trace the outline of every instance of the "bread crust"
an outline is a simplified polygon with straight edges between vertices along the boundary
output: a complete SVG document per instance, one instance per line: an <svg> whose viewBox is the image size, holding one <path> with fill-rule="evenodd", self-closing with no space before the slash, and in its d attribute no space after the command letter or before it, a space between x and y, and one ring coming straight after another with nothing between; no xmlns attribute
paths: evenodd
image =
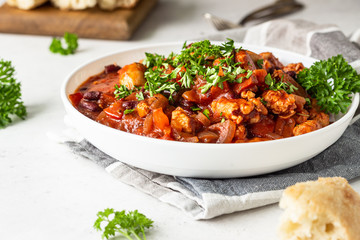
<svg viewBox="0 0 360 240"><path fill-rule="evenodd" d="M299 240L306 239L321 239L315 237L323 234L322 239L335 239L360 240L360 196L352 188L348 183L346 179L339 177L331 178L320 178L316 181L310 181L296 184L287 188L283 193L280 203L280 207L286 210L282 219L279 232L281 239L295 239ZM336 235L342 235L341 239Z"/></svg>
<svg viewBox="0 0 360 240"><path fill-rule="evenodd" d="M33 9L47 2L49 0L8 0L6 1L9 6L16 7L23 10L28 10Z"/></svg>
<svg viewBox="0 0 360 240"><path fill-rule="evenodd" d="M129 8L127 9L133 8L137 5L140 0L98 0L98 4L101 9L106 10L113 10L117 8Z"/></svg>

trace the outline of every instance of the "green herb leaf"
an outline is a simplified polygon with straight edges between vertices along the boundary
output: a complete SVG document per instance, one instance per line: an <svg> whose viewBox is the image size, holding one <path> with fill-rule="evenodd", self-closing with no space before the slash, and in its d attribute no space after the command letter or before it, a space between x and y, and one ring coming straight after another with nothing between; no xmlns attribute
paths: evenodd
<svg viewBox="0 0 360 240"><path fill-rule="evenodd" d="M6 61L0 58L0 128L4 128L12 122L11 116L15 115L24 120L27 114L26 108L21 100L21 84L17 82L14 76L15 72L15 68L12 65L11 61Z"/></svg>
<svg viewBox="0 0 360 240"><path fill-rule="evenodd" d="M97 230L103 232L102 237L108 239L117 235L123 236L130 240L146 240L145 231L153 226L153 221L137 211L137 210L126 213L124 210L120 212L110 208L97 212L97 217L98 217L93 226ZM104 228L101 226L105 224L107 225Z"/></svg>
<svg viewBox="0 0 360 240"><path fill-rule="evenodd" d="M309 69L305 69L300 72L297 77L297 80L312 97L316 98L319 106L325 111L329 113L334 113L336 114L340 112L345 113L352 101L351 93L360 92L360 77L355 70L345 60L342 55L338 55L325 60L315 62Z"/></svg>
<svg viewBox="0 0 360 240"><path fill-rule="evenodd" d="M144 100L144 97L143 92L138 92L137 94L136 92L136 97L138 101Z"/></svg>
<svg viewBox="0 0 360 240"><path fill-rule="evenodd" d="M262 59L260 59L256 61L256 63L259 68L263 68L263 61L265 60Z"/></svg>
<svg viewBox="0 0 360 240"><path fill-rule="evenodd" d="M192 111L200 111L201 109L202 108L196 107L191 107Z"/></svg>
<svg viewBox="0 0 360 240"><path fill-rule="evenodd" d="M60 53L58 54L65 55L74 54L76 50L78 47L78 38L76 34L65 32L63 39L64 39L65 43L68 46L65 48L63 47L62 40L59 38L53 38L52 42L49 48L51 52L56 53Z"/></svg>
<svg viewBox="0 0 360 240"><path fill-rule="evenodd" d="M124 113L125 115L133 112L134 111L136 110L134 109L128 109L124 110Z"/></svg>
<svg viewBox="0 0 360 240"><path fill-rule="evenodd" d="M203 112L204 115L209 119L210 119L210 115L209 117L210 111L207 109L206 108Z"/></svg>
<svg viewBox="0 0 360 240"><path fill-rule="evenodd" d="M201 75L206 82L201 88L204 95L213 85L222 88L224 81L235 82L238 75L247 71L240 67L240 63L235 63L233 54L235 50L234 41L228 38L227 41L221 45L212 45L210 41L206 40L192 43L189 46L185 41L182 51L178 54L171 53L168 57L165 57L160 55L147 53L143 63L147 68L145 75L147 81L145 85L145 90L148 90L151 96L162 91L168 91L172 93L179 90L190 88L194 85L194 80ZM218 66L213 66L213 60L218 59L220 63ZM174 69L170 74L168 69ZM249 78L252 72L248 72L248 76ZM221 66L222 74L219 73ZM168 97L172 99L172 94ZM177 79L179 75L181 79Z"/></svg>
<svg viewBox="0 0 360 240"><path fill-rule="evenodd" d="M114 94L116 99L121 99L126 97L133 93L133 90L128 89L125 85L120 85L120 87L117 85L115 85L115 89Z"/></svg>
<svg viewBox="0 0 360 240"><path fill-rule="evenodd" d="M268 89L275 91L283 90L288 93L290 94L294 92L294 91L298 89L297 87L290 83L285 82L281 81L276 82L276 80L272 78L270 74L267 74L265 77L265 82L268 86Z"/></svg>
<svg viewBox="0 0 360 240"><path fill-rule="evenodd" d="M222 44L221 51L223 56L229 57L233 52L235 49L234 42L231 38L230 40L228 37L226 42Z"/></svg>

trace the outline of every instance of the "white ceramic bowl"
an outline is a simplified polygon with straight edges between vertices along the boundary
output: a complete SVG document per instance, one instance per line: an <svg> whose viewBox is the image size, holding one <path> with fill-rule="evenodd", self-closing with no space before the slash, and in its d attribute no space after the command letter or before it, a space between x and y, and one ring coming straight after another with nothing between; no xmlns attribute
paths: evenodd
<svg viewBox="0 0 360 240"><path fill-rule="evenodd" d="M62 86L61 95L65 108L76 129L89 141L98 148L109 155L125 163L147 170L171 175L191 177L219 178L242 177L263 174L287 168L303 162L318 154L336 141L342 135L352 118L359 103L359 94L355 94L353 101L347 113L332 124L319 130L303 135L277 140L262 142L231 144L212 144L179 142L155 139L136 135L117 130L98 123L84 116L73 107L68 98L69 94L73 93L76 88L89 77L102 71L105 66L115 62L121 66L143 59L145 52L157 53L166 55L173 51L178 53L184 43L167 43L169 44L154 45L123 51L93 60L77 68L67 77ZM282 50L265 47L242 45L243 47L257 53L268 51L272 52L283 64L302 62L306 66L310 66L315 60L304 56Z"/></svg>

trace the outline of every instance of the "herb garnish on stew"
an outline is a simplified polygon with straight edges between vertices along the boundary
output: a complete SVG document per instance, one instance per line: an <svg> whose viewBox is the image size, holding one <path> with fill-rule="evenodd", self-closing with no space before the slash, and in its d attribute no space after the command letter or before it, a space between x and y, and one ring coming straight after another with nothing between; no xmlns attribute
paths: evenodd
<svg viewBox="0 0 360 240"><path fill-rule="evenodd" d="M234 42L229 39L219 46L206 40L184 45L180 53L174 53L164 56L154 53L145 53L144 59L122 66L113 65L105 66L104 72L91 77L79 87L77 91L69 96L75 107L82 113L100 123L120 130L143 136L162 139L189 142L212 143L240 143L272 140L290 137L308 133L324 127L330 124L329 113L345 112L351 101L351 93L360 91L360 77L352 67L340 56L316 63L308 69L301 63L292 63L285 65L270 52L255 53L250 50L235 47Z"/></svg>

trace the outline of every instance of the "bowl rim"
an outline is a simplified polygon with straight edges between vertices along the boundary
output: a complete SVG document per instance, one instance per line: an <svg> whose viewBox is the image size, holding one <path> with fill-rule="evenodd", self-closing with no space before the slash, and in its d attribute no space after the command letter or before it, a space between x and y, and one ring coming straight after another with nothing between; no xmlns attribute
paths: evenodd
<svg viewBox="0 0 360 240"><path fill-rule="evenodd" d="M315 134L321 134L327 131L331 128L335 128L341 125L351 117L355 112L359 104L359 93L353 94L352 98L352 102L346 113L334 122L327 126L312 132L297 136L273 140L256 142L236 143L221 144L213 143L196 143L166 140L137 135L109 127L93 120L80 113L71 103L66 92L67 87L75 74L79 72L89 64L127 52L136 51L147 48L151 48L171 46L182 46L184 42L175 41L177 42L170 42L150 44L127 48L122 50L96 57L78 66L74 69L66 76L64 81L62 82L60 95L65 108L71 110L75 116L82 118L89 123L95 123L98 127L102 128L106 131L116 131L124 137L129 137L134 138L139 141L151 144L156 144L160 143L166 147L167 145L172 146L196 146L199 148L206 148L210 147L220 149L228 149L259 146L274 144L275 145L283 143L284 141L288 142L297 141L301 139L311 138ZM244 44L239 42L235 42L236 45L244 46L251 51L251 47L258 48L263 48L270 51L281 52L285 54L292 54L302 58L305 58L313 62L318 60L313 58L289 51L265 46L259 46L248 44ZM215 44L220 44L223 42L217 41L210 41ZM192 40L187 42L193 42Z"/></svg>

